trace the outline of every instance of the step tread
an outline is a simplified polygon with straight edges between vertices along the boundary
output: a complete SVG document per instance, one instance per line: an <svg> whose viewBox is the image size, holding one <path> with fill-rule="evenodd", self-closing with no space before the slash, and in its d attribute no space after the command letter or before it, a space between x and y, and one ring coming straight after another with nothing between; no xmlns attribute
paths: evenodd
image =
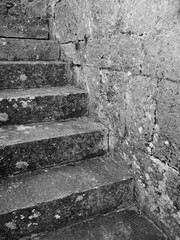
<svg viewBox="0 0 180 240"><path fill-rule="evenodd" d="M149 220L144 216L137 213L135 209L122 211L121 212L115 211L110 213L106 215L97 216L92 219L75 224L65 228L57 230L52 232L39 234L40 235L26 237L24 240L68 240L105 240L109 239L124 240L167 240L167 237Z"/></svg>
<svg viewBox="0 0 180 240"><path fill-rule="evenodd" d="M62 199L73 194L81 193L87 191L94 189L117 182L122 182L127 180L132 179L132 177L128 170L124 168L124 169L116 163L114 161L110 156L104 156L106 157L97 158L82 162L79 164L72 166L66 166L42 170L36 171L35 172L18 175L14 177L11 177L1 181L0 188L0 214L5 214L9 212L15 211L20 209L31 208L42 203L47 203L58 199ZM83 199L77 199L78 201Z"/></svg>
<svg viewBox="0 0 180 240"><path fill-rule="evenodd" d="M39 141L45 139L55 138L65 136L75 135L94 131L100 131L105 129L100 123L96 123L85 117L83 117L75 120L71 120L63 122L46 122L30 124L22 125L13 125L5 126L0 128L0 146L1 148L7 146L24 143L27 142Z"/></svg>
<svg viewBox="0 0 180 240"><path fill-rule="evenodd" d="M77 88L73 86L66 86L64 87L58 87L40 88L22 89L9 89L1 90L0 93L0 101L4 99L13 100L11 99L24 98L29 98L29 96L32 100L35 97L39 96L43 97L44 96L56 96L58 95L67 96L71 94L75 94L88 93L84 90L82 90Z"/></svg>

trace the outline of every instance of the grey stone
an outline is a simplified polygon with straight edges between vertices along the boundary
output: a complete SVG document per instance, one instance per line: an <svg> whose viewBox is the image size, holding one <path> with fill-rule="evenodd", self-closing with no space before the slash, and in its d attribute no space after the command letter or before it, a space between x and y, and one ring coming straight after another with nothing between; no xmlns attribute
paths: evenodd
<svg viewBox="0 0 180 240"><path fill-rule="evenodd" d="M104 154L108 148L107 132L101 124L92 122L92 121L86 118L81 118L76 120L72 120L67 122L52 122L23 125L18 125L0 128L0 176L4 177L10 174L15 174L25 171L30 171L48 166L58 165L73 162L75 162Z"/></svg>
<svg viewBox="0 0 180 240"><path fill-rule="evenodd" d="M0 38L0 60L17 61L23 60L28 61L28 60L33 61L39 61L41 60L46 61L59 60L60 56L60 51L59 47L58 42L48 40L41 40L21 39Z"/></svg>
<svg viewBox="0 0 180 240"><path fill-rule="evenodd" d="M64 86L68 84L72 83L70 76L70 73L68 76L68 71L70 71L68 65L68 64L61 62L57 61L43 62L41 61L37 62L21 62L23 61L17 62L19 61L13 62L2 62L4 61L0 62L0 88L1 90L6 89L38 88L43 87L49 87Z"/></svg>
<svg viewBox="0 0 180 240"><path fill-rule="evenodd" d="M48 231L69 225L76 222L93 216L100 213L106 213L115 208L121 209L133 204L134 196L133 190L134 188L134 182L130 174L125 173L128 169L124 169L114 162L110 156L105 158L96 158L77 165L51 169L32 173L29 175L20 175L16 177L7 179L1 182L0 189L2 196L0 199L0 223L1 231L9 240L14 239L18 239L31 233L33 234L44 231Z"/></svg>
<svg viewBox="0 0 180 240"><path fill-rule="evenodd" d="M6 90L0 91L0 113L6 113L8 116L8 120L5 124L21 124L54 120L62 120L70 118L78 117L82 116L87 112L88 100L88 96L86 91L78 89L72 86L67 86L65 87L58 87L42 88L30 89ZM0 124L3 125L2 121Z"/></svg>

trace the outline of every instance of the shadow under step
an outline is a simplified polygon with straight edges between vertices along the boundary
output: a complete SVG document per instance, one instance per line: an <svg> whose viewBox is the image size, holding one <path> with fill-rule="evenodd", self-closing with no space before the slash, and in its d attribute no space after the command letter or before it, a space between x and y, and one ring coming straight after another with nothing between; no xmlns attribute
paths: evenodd
<svg viewBox="0 0 180 240"><path fill-rule="evenodd" d="M84 115L87 111L88 101L88 93L84 90L78 89L72 86L67 86L63 87L37 88L32 89L4 90L0 91L0 125L21 124L40 122L45 121L58 120L62 120L70 118L80 117Z"/></svg>
<svg viewBox="0 0 180 240"><path fill-rule="evenodd" d="M100 123L96 123L87 118L79 118L79 119L63 122L49 122L25 125L5 126L7 127L0 128L0 176L4 177L10 174L16 174L25 171L30 171L48 166L64 164L72 162L75 162L93 157L104 155L108 148L107 143L107 131Z"/></svg>
<svg viewBox="0 0 180 240"><path fill-rule="evenodd" d="M113 209L123 209L133 204L134 198L134 181L132 177L128 172L128 169L124 169L114 162L111 157L107 157L95 158L73 166L66 166L43 170L36 171L32 173L21 174L15 177L5 179L1 181L0 188L1 195L0 200L0 220L1 238L5 237L9 240L14 240L27 235L45 231L49 231L64 227L98 214L106 213Z"/></svg>
<svg viewBox="0 0 180 240"><path fill-rule="evenodd" d="M72 83L71 80L70 71L67 63L58 61L28 61L30 62L24 61L0 61L0 90L7 89L17 89L34 88L49 87L64 86Z"/></svg>

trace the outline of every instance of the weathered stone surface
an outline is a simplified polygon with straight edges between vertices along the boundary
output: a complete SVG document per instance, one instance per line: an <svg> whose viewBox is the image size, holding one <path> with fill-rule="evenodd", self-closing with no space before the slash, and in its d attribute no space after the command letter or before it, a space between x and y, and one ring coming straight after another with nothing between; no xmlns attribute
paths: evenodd
<svg viewBox="0 0 180 240"><path fill-rule="evenodd" d="M48 23L47 14L47 1L38 1L40 0L32 1L19 1L17 0L9 1L6 0L1 3L0 14L0 37L32 38L43 39L48 39L49 35Z"/></svg>
<svg viewBox="0 0 180 240"><path fill-rule="evenodd" d="M2 177L11 174L25 171L29 171L47 166L63 164L70 162L74 162L101 155L105 153L108 149L107 142L107 133L104 127L100 124L95 123L88 119L84 118L66 122L51 122L47 123L13 126L5 127L0 129L0 176Z"/></svg>
<svg viewBox="0 0 180 240"><path fill-rule="evenodd" d="M71 1L63 0L65 1L61 1L56 5L54 13L55 18L56 32L56 36L59 40L61 43L70 42L75 42L78 40L83 40L84 38L86 26L85 13L89 10L87 7L88 2L83 2L82 0L80 5L77 1Z"/></svg>
<svg viewBox="0 0 180 240"><path fill-rule="evenodd" d="M48 2L47 0L42 1L40 0L35 0L31 1L27 0L3 0L0 4L0 12L1 16L2 14L10 16L21 16L25 15L29 18L36 17L42 18L47 16L47 12Z"/></svg>
<svg viewBox="0 0 180 240"><path fill-rule="evenodd" d="M154 156L158 158L163 162L167 164L172 167L174 167L178 170L180 170L180 128L180 99L179 95L180 93L180 88L179 81L174 82L172 81L164 80L159 83L159 92L157 100L157 110L158 112L157 119L159 131L158 132L158 140L155 145Z"/></svg>
<svg viewBox="0 0 180 240"><path fill-rule="evenodd" d="M47 61L58 60L60 57L60 51L59 47L58 42L48 40L48 41L44 40L40 40L20 39L12 39L0 38L0 60L16 61L23 60L29 61L27 60L35 61L42 60Z"/></svg>
<svg viewBox="0 0 180 240"><path fill-rule="evenodd" d="M19 16L11 16L11 17L4 15L0 15L0 37L10 37L34 39L48 39L49 30L48 29L48 20L44 20L37 18L29 18L29 20L26 16L19 18Z"/></svg>
<svg viewBox="0 0 180 240"><path fill-rule="evenodd" d="M49 233L42 234L35 237L30 237L26 240L35 240L38 238L40 240L47 240L51 239L56 240L85 240L83 239L92 240L98 240L96 239L105 240L109 239L126 240L146 240L144 239L153 240L164 240L168 238L150 221L145 217L136 213L136 211L130 210L126 210L122 212L113 212L107 215L102 216L98 216L93 219L89 220L76 224L64 229Z"/></svg>
<svg viewBox="0 0 180 240"><path fill-rule="evenodd" d="M180 35L179 31L175 28L176 29L172 28L174 29L164 31L160 34L155 33L147 36L144 40L144 56L143 67L142 72L147 75L154 76L161 79L165 78L166 79L170 79L174 81L178 80L180 77L180 59L179 55L180 51Z"/></svg>
<svg viewBox="0 0 180 240"><path fill-rule="evenodd" d="M43 62L39 61L33 62L2 62L4 61L0 62L0 88L1 90L5 89L30 88L37 88L55 86L53 87L60 86L64 86L71 83L70 75L69 77L68 74L68 64L66 63L55 61L57 62Z"/></svg>
<svg viewBox="0 0 180 240"><path fill-rule="evenodd" d="M130 71L134 73L139 74L140 72L140 66L142 63L142 53L141 38L140 40L137 36L120 34L118 35L109 36L108 38L104 38L104 37L99 39L98 36L93 41L89 40L87 50L87 63L93 64L100 67L101 68L127 72Z"/></svg>
<svg viewBox="0 0 180 240"><path fill-rule="evenodd" d="M69 3L65 0L57 4L57 11L55 15L55 23L57 27L56 37L61 41L65 55L71 57L74 63L82 66L75 66L76 82L87 89L90 97L91 114L102 121L109 128L109 141L111 149L115 149L117 155L121 155L120 162L126 162L133 167L137 179L138 193L138 203L147 209L150 215L164 226L164 230L170 234L173 240L180 238L179 197L179 178L175 178L178 183L173 189L171 182L174 178L169 176L169 171L179 175L179 111L179 91L180 63L179 55L180 37L180 19L179 0L161 0L157 1L151 0L122 0L92 0L88 1L78 0L73 0ZM59 8L62 12L66 12L68 8L71 13L60 19ZM64 28L60 29L63 22ZM71 31L68 32L68 26Z"/></svg>
<svg viewBox="0 0 180 240"><path fill-rule="evenodd" d="M20 124L53 120L62 120L70 118L78 117L82 116L87 112L88 98L87 92L83 90L78 89L72 86L68 86L64 87L38 88L34 89L4 90L0 92L0 113L6 113L8 116L8 121L0 124Z"/></svg>
<svg viewBox="0 0 180 240"><path fill-rule="evenodd" d="M133 75L129 77L125 94L126 112L126 128L128 133L131 140L130 141L132 145L136 146L136 148L150 153L150 147L153 140L154 130L156 122L156 107L157 85L157 79L144 76L133 76Z"/></svg>
<svg viewBox="0 0 180 240"><path fill-rule="evenodd" d="M124 208L132 204L134 199L133 191L134 187L134 182L130 175L126 173L128 169L124 169L114 162L112 158L108 158L93 159L71 167L64 167L52 169L48 169L45 171L35 172L29 175L21 175L7 179L1 182L0 188L2 196L0 199L0 218L1 236L6 236L9 240L13 239L17 239L31 233L37 233L43 231L47 231L66 226L78 221L99 213L106 213L115 208Z"/></svg>

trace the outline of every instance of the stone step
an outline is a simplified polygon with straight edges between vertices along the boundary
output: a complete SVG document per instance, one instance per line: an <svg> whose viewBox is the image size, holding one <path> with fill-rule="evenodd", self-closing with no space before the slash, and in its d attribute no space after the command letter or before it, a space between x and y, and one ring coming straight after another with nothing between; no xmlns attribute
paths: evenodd
<svg viewBox="0 0 180 240"><path fill-rule="evenodd" d="M133 203L134 199L134 181L132 177L126 173L130 170L124 169L114 162L112 158L108 157L104 158L97 158L82 162L74 166L67 166L38 171L28 174L28 173L5 179L1 181L0 188L1 197L0 198L0 220L1 238L5 237L9 240L14 240L32 233L35 234L39 232L48 231L55 229L64 227L76 222L100 213L106 213L115 208L125 208Z"/></svg>
<svg viewBox="0 0 180 240"><path fill-rule="evenodd" d="M119 211L115 211L105 215L97 216L92 219L75 224L65 228L61 229L48 233L44 233L19 239L22 240L86 240L145 240L169 240L155 225L144 216L138 214L136 210L130 209L131 210Z"/></svg>
<svg viewBox="0 0 180 240"><path fill-rule="evenodd" d="M57 41L43 40L20 39L3 38L0 38L0 60L3 61L21 61L19 60L28 61L40 61L38 60L46 61L59 60L60 58L60 52L59 45Z"/></svg>
<svg viewBox="0 0 180 240"><path fill-rule="evenodd" d="M25 16L9 16L1 14L0 15L0 37L11 37L15 38L42 39L48 39L49 35L48 20L46 19L40 19L35 17L33 18L28 18Z"/></svg>
<svg viewBox="0 0 180 240"><path fill-rule="evenodd" d="M64 86L71 83L72 83L70 77L68 74L69 69L68 68L68 64L63 62L55 61L51 61L47 62L43 61L28 62L22 61L1 61L0 64L0 90L7 89L11 89L34 88L49 87Z"/></svg>
<svg viewBox="0 0 180 240"><path fill-rule="evenodd" d="M83 117L78 119L65 122L47 122L34 124L7 126L0 129L0 176L4 177L10 174L16 174L25 171L30 171L48 166L72 163L89 158L103 155L107 150L107 130L100 124L94 122L87 118Z"/></svg>
<svg viewBox="0 0 180 240"><path fill-rule="evenodd" d="M84 115L87 111L88 101L88 95L86 91L78 89L72 86L68 86L64 87L39 88L31 89L21 89L15 90L13 89L0 91L0 125L21 124L32 123L45 121L56 120L62 120L70 118L80 117Z"/></svg>

